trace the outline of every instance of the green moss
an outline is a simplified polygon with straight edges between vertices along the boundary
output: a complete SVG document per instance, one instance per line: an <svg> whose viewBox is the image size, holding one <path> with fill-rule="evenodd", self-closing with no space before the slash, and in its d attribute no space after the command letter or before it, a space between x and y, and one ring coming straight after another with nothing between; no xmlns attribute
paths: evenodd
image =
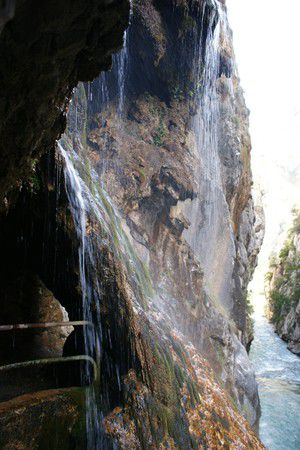
<svg viewBox="0 0 300 450"><path fill-rule="evenodd" d="M30 174L24 186L31 194L36 194L41 190L43 183L41 179L40 173L37 165L38 161L36 160L31 161Z"/></svg>
<svg viewBox="0 0 300 450"><path fill-rule="evenodd" d="M171 88L171 94L174 100L181 101L183 101L185 98L184 92L182 88L178 85L180 84L175 83Z"/></svg>
<svg viewBox="0 0 300 450"><path fill-rule="evenodd" d="M291 239L288 239L284 244L284 245L279 254L279 258L283 261L288 257L289 253L293 248L293 243Z"/></svg>
<svg viewBox="0 0 300 450"><path fill-rule="evenodd" d="M269 298L272 314L272 320L274 323L278 323L284 318L291 308L297 304L299 300L300 296L300 265L291 266L291 264L285 271L283 275L277 279L275 285L274 289L270 291ZM287 295L286 290L289 294Z"/></svg>
<svg viewBox="0 0 300 450"><path fill-rule="evenodd" d="M163 128L158 128L156 133L154 134L153 139L153 144L158 147L161 147L163 144L163 139L165 135L165 132Z"/></svg>
<svg viewBox="0 0 300 450"><path fill-rule="evenodd" d="M196 384L193 381L189 376L186 381L188 390L190 395L191 403L192 407L195 407L199 402L199 395Z"/></svg>
<svg viewBox="0 0 300 450"><path fill-rule="evenodd" d="M269 282L270 283L273 277L273 272L267 272L265 275L265 281Z"/></svg>
<svg viewBox="0 0 300 450"><path fill-rule="evenodd" d="M277 267L277 258L275 254L272 254L269 259L269 267L272 268L272 269Z"/></svg>
<svg viewBox="0 0 300 450"><path fill-rule="evenodd" d="M300 296L300 257L295 250L294 242L294 237L297 233L299 216L299 213L297 212L294 223L294 225L289 232L289 239L286 240L277 258L273 255L270 264L273 270L267 273L265 278L269 285L273 279L274 283L273 289L269 293L269 302L272 315L272 320L275 324L279 324L284 319L291 309L293 307L298 303Z"/></svg>
<svg viewBox="0 0 300 450"><path fill-rule="evenodd" d="M290 299L279 291L278 289L273 289L270 293L270 303L272 311L272 320L274 323L278 323L282 318L285 307L291 306L290 305Z"/></svg>
<svg viewBox="0 0 300 450"><path fill-rule="evenodd" d="M30 191L32 194L36 194L40 191L42 186L42 182L40 177L38 173L34 172L30 177L28 181L28 187Z"/></svg>
<svg viewBox="0 0 300 450"><path fill-rule="evenodd" d="M212 417L214 421L215 422L219 422L222 426L222 427L228 431L230 431L230 424L227 418L226 417L222 417L219 415L214 411L212 411Z"/></svg>
<svg viewBox="0 0 300 450"><path fill-rule="evenodd" d="M290 231L290 235L300 234L300 210L296 208L295 207L292 211L292 213L294 217L293 225Z"/></svg>
<svg viewBox="0 0 300 450"><path fill-rule="evenodd" d="M185 32L192 31L190 30L196 29L197 25L195 19L192 17L188 15L185 15L182 22L182 30Z"/></svg>
<svg viewBox="0 0 300 450"><path fill-rule="evenodd" d="M175 376L178 384L180 388L183 386L185 378L185 373L184 371L179 365L175 363L174 370Z"/></svg>
<svg viewBox="0 0 300 450"><path fill-rule="evenodd" d="M185 366L186 361L185 357L185 353L183 348L181 344L180 344L176 341L173 339L171 339L172 347L175 352L180 359L183 365Z"/></svg>
<svg viewBox="0 0 300 450"><path fill-rule="evenodd" d="M150 113L154 118L159 120L159 124L158 126L152 135L152 142L155 146L159 147L163 146L165 136L167 135L167 129L164 122L165 116L165 112L163 108L156 102L155 98L152 97L148 95L146 98L149 105L149 109Z"/></svg>
<svg viewBox="0 0 300 450"><path fill-rule="evenodd" d="M142 183L145 181L146 177L145 170L143 168L139 168L137 169L140 177L140 179Z"/></svg>

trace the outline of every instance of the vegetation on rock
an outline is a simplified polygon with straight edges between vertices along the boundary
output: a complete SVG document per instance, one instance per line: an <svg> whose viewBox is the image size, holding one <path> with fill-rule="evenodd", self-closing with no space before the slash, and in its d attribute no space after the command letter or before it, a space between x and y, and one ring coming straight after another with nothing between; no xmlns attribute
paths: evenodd
<svg viewBox="0 0 300 450"><path fill-rule="evenodd" d="M270 262L270 270L266 275L266 292L268 300L269 315L270 319L275 325L276 329L281 337L289 343L289 348L296 353L300 353L300 318L299 316L300 310L299 306L300 302L300 230L299 226L300 220L300 212L294 209L294 221L292 226L288 233L288 237L278 255L279 256L273 256Z"/></svg>

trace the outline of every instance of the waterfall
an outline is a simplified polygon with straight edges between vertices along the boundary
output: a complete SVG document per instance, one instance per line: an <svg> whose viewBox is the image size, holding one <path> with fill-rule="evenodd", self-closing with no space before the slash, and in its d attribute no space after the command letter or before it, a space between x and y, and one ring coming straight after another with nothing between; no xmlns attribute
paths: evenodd
<svg viewBox="0 0 300 450"><path fill-rule="evenodd" d="M139 293L135 307L137 311L145 306L143 296L152 297L152 288L148 275L142 263L137 257L127 236L123 230L120 217L97 174L91 170L90 174L91 178L89 187L83 179L86 168L84 158L73 149L65 150L69 147L65 136L58 145L58 150L63 159L66 189L79 243L79 263L83 310L83 319L94 324L93 328L85 327L85 352L95 358L99 367L101 356L101 322L100 318L101 298L101 286L97 276L98 259L102 257L98 253L100 246L99 240L103 240L113 253L116 259L124 264L133 285ZM101 420L102 414L97 396L97 385L88 389L86 397L86 411L87 449L100 449L104 448ZM88 232L88 227L93 226L97 227L98 223L102 229L101 237ZM117 365L114 370L121 390L119 371ZM86 372L82 377L89 378L90 374Z"/></svg>
<svg viewBox="0 0 300 450"><path fill-rule="evenodd" d="M206 288L210 297L230 310L232 306L231 293L232 274L234 261L235 247L228 205L224 194L219 151L219 135L220 119L218 85L218 81L220 77L220 45L222 34L227 31L228 27L227 19L221 4L214 2L206 2L202 12L202 24L207 12L207 8L213 8L213 12L209 14L209 22L206 36L201 33L198 41L195 46L194 69L194 76L196 81L198 109L193 119L192 127L195 135L195 150L197 154L199 163L197 198L185 205L184 210L191 224L190 228L183 233L198 257L204 270ZM204 67L202 62L204 57Z"/></svg>
<svg viewBox="0 0 300 450"><path fill-rule="evenodd" d="M93 323L93 327L84 329L85 352L95 358L99 368L102 356L103 332L101 322L102 289L99 268L102 264L101 253L105 249L118 262L128 281L134 314L144 313L157 330L163 323L163 330L170 329L186 342L192 336L182 336L185 318L181 318L182 322L174 320L181 298L173 298L164 285L159 293L155 291L148 266L138 257L138 245L129 230L123 212L118 210L106 186L106 165L114 166L114 161L104 157L99 164L94 166L89 157L89 149L92 144L88 137L90 124L96 114L101 128L105 130L107 120L115 120L122 140L122 131L125 126L127 73L130 66L129 50L130 28L124 36L124 47L113 59L113 68L111 72L104 73L91 85L82 84L75 90L68 115L68 128L58 145L58 152L63 162L66 190L79 244L79 270L84 320ZM192 248L204 271L205 287L210 298L214 298L230 310L233 265L235 249L229 211L224 192L218 142L220 114L219 110L218 85L221 70L219 48L222 34L228 25L221 5L216 1L207 1L199 19L200 35L195 45L193 79L196 89L196 112L193 117L191 126L195 139L195 151L197 162L197 199L184 202L183 209L191 224L182 235ZM101 423L103 415L98 385L89 387L86 397L86 411L87 449L105 448L105 441ZM118 390L122 392L120 368L109 361L107 376L113 378ZM104 148L112 146L105 131L101 144ZM194 341L200 349L202 336L193 336ZM86 372L83 377L88 379L90 373ZM208 17L210 24L203 24ZM106 330L108 334L110 342L110 330Z"/></svg>
<svg viewBox="0 0 300 450"><path fill-rule="evenodd" d="M91 311L92 301L95 306L100 306L99 289L91 293L91 289L89 269L93 268L94 263L91 245L92 244L86 235L88 211L89 206L86 187L79 175L68 152L64 150L63 143L59 143L58 146L59 151L64 160L65 184L71 210L80 244L78 252L79 259L80 279L82 294L83 316L84 319L94 324L94 328L86 327L84 330L85 350L86 354L95 356L99 368L100 356L100 330L97 326L100 324L99 315L99 311L97 311L96 322ZM92 449L103 448L100 419L101 415L97 408L96 393L95 389L89 387L86 397L86 414L87 448ZM83 378L89 378L90 374L87 370L82 375Z"/></svg>
<svg viewBox="0 0 300 450"><path fill-rule="evenodd" d="M88 103L92 111L95 100L99 109L107 107L115 94L109 90L110 79L114 78L117 89L118 103L116 109L121 123L124 110L125 100L124 96L126 77L126 70L128 63L128 30L124 37L125 47L113 59L113 73L103 73L96 82L98 98L93 98L90 83L86 86L82 84L75 90L68 114L68 127L58 144L57 150L64 167L65 186L79 244L78 250L80 282L82 295L83 319L94 326L84 328L84 339L85 353L95 358L98 367L100 367L102 347L101 308L102 295L101 282L96 275L101 261L100 247L105 246L112 252L116 261L120 262L129 280L134 293L133 302L135 311L143 310L151 300L153 296L153 288L147 269L136 253L124 226L122 218L105 188L105 180L101 173L96 173L86 155L87 145L87 125L89 112ZM99 389L97 385L88 388L86 394L86 432L88 449L101 449L106 448L105 440L101 422L103 416L98 396ZM116 378L119 390L121 391L121 383L118 365L109 368ZM87 369L82 375L83 381L90 381L90 374Z"/></svg>

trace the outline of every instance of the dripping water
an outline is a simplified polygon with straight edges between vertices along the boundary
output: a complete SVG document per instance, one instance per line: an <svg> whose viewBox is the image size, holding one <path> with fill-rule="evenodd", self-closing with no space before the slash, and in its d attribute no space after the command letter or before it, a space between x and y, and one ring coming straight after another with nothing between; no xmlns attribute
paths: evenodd
<svg viewBox="0 0 300 450"><path fill-rule="evenodd" d="M135 311L142 310L150 306L154 309L152 302L154 296L151 280L145 267L138 257L123 224L122 218L105 188L105 162L98 174L86 158L86 139L88 118L96 111L104 111L114 102L120 126L126 110L126 86L129 56L130 29L125 36L125 48L113 58L113 68L111 73L103 73L95 83L95 89L81 85L75 92L69 115L70 129L59 143L58 150L64 163L66 189L79 243L79 266L84 320L94 323L94 328L85 328L85 350L99 362L101 358L101 287L96 281L98 250L104 243L114 255L115 259L122 263L134 292L133 302ZM222 30L227 24L222 8L217 2L207 0L202 19L203 23L207 8L213 8L213 13L208 15L210 21L207 35L201 35L195 45L194 73L197 89L197 110L193 120L193 130L196 138L195 149L199 161L198 198L205 201L194 200L187 208L186 213L191 223L189 230L185 232L186 239L191 244L203 267L210 296L222 297L225 304L230 295L234 247L227 203L224 197L219 156L218 129L219 115L217 85L220 70L218 49ZM97 390L93 387L88 390L86 398L86 424L89 449L101 449L104 445L101 423L102 412L97 397ZM119 366L106 368L115 378L118 391L123 387ZM88 232L89 227L103 230L95 238L95 233ZM220 273L220 267L227 268L228 274ZM159 305L164 313L164 298ZM109 345L113 346L108 329ZM86 371L83 376L88 378L90 374ZM224 286L220 281L225 278ZM164 314L164 322L168 320Z"/></svg>
<svg viewBox="0 0 300 450"><path fill-rule="evenodd" d="M93 97L90 85L85 86L81 84L75 91L68 115L68 129L58 144L58 152L63 162L66 190L79 244L78 256L80 281L82 296L83 319L88 322L93 323L93 327L85 327L84 332L85 353L95 358L99 369L101 359L102 343L101 320L101 284L97 277L97 269L99 265L99 248L104 245L113 253L115 261L120 261L133 290L133 307L136 312L145 308L153 296L153 290L147 269L135 253L133 246L123 226L121 217L105 188L105 180L102 172L98 173L94 170L86 156L87 136L87 128L89 109L88 105L97 102L94 108L105 109L114 97L118 98L116 109L121 123L125 107L125 93L126 75L129 57L128 50L129 35L127 30L124 38L125 46L113 59L113 74L103 73L96 82L98 97ZM103 416L99 402L97 386L92 386L87 389L86 396L86 425L87 449L105 449L105 440L101 420ZM115 378L118 391L122 390L122 381L119 366L107 367L107 371ZM89 383L91 376L87 367L82 375L83 381ZM115 78L116 93L111 91L110 82L111 77ZM108 331L109 346L112 347L109 328ZM91 114L94 110L92 105Z"/></svg>
<svg viewBox="0 0 300 450"><path fill-rule="evenodd" d="M184 236L190 244L199 259L204 270L205 283L209 296L230 309L231 303L232 276L235 252L235 248L228 206L224 193L219 152L219 129L220 119L218 85L218 81L220 77L220 49L221 33L227 32L228 22L222 6L217 2L205 2L202 14L202 24L207 16L207 9L213 8L213 12L209 14L209 22L205 36L201 33L195 45L194 70L197 92L197 111L193 119L192 125L195 137L195 148L199 164L197 177L198 181L197 198L190 202L186 202L184 208L191 224L190 228L184 232ZM205 26L201 26L202 31ZM204 57L204 67L202 62Z"/></svg>

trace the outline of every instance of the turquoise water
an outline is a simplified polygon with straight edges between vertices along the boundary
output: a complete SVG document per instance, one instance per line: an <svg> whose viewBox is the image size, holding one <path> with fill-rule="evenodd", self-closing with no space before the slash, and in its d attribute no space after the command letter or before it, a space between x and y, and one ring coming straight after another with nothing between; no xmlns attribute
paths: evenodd
<svg viewBox="0 0 300 450"><path fill-rule="evenodd" d="M261 439L269 450L300 450L300 358L288 351L286 345L278 336L274 331L272 326L264 316L260 315L255 318L255 337L250 354L251 359L255 367L259 390L262 412L259 431Z"/></svg>

